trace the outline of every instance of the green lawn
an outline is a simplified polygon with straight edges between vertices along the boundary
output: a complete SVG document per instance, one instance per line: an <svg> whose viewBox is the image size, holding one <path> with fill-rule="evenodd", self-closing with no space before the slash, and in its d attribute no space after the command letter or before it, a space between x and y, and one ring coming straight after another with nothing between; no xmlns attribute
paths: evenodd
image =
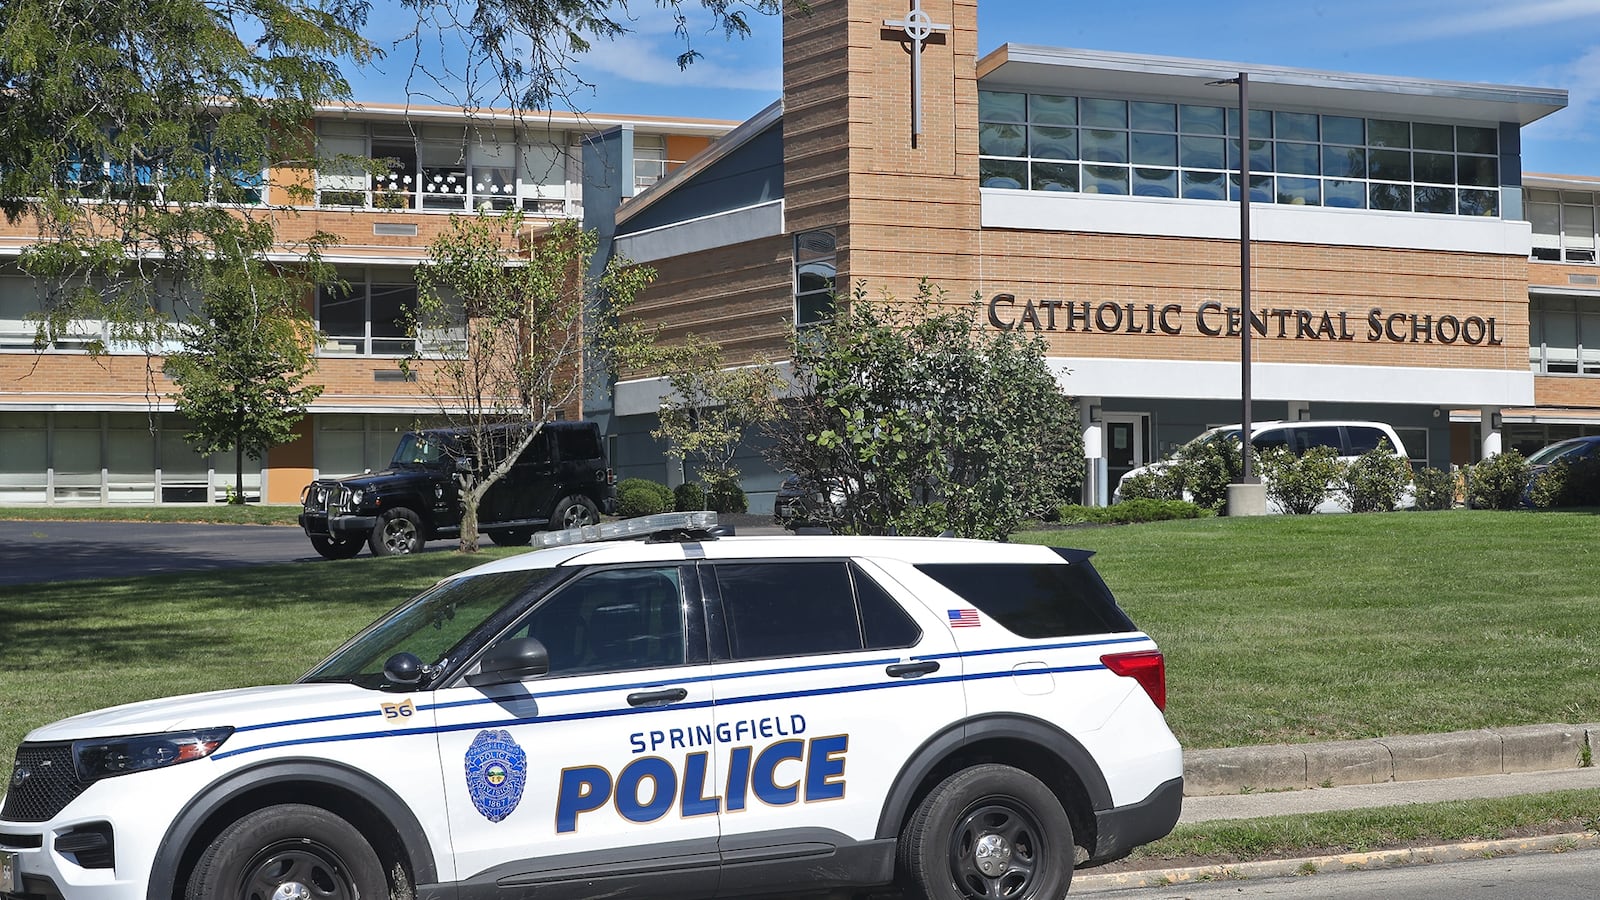
<svg viewBox="0 0 1600 900"><path fill-rule="evenodd" d="M54 506L0 507L0 520L47 521L116 521L182 523L295 525L301 507L293 505L264 505L194 504L196 505Z"/></svg>

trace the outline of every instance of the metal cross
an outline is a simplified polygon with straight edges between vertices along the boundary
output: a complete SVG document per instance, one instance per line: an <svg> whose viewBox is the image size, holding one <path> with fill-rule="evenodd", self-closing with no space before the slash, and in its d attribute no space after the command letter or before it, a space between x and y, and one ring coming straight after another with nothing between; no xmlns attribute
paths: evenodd
<svg viewBox="0 0 1600 900"><path fill-rule="evenodd" d="M913 143L921 133L921 97L922 77L921 56L924 43L936 32L947 32L951 30L951 24L934 24L931 18L921 7L920 0L912 0L910 10L904 20L884 20L885 27L902 30L911 43L912 71L912 131Z"/></svg>

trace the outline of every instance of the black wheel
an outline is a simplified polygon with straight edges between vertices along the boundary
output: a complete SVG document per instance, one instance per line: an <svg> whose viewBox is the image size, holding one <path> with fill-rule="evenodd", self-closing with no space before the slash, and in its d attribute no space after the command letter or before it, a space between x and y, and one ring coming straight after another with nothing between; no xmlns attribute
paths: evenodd
<svg viewBox="0 0 1600 900"><path fill-rule="evenodd" d="M351 537L340 538L320 536L311 536L310 540L315 550L323 557L331 560L348 559L353 557L359 553L364 543L363 539Z"/></svg>
<svg viewBox="0 0 1600 900"><path fill-rule="evenodd" d="M388 886L381 861L361 833L344 820L320 808L303 805L280 805L253 812L226 828L204 851L190 876L185 893L186 900L371 900L388 897Z"/></svg>
<svg viewBox="0 0 1600 900"><path fill-rule="evenodd" d="M600 519L599 509L591 499L581 494L574 494L563 498L557 503L551 515L550 529L564 529L597 524Z"/></svg>
<svg viewBox="0 0 1600 900"><path fill-rule="evenodd" d="M416 515L408 509L396 508L382 514L368 541L373 556L382 556L420 552L424 543L420 521Z"/></svg>
<svg viewBox="0 0 1600 900"><path fill-rule="evenodd" d="M522 529L514 529L510 530L500 530L489 532L489 538L496 546L507 547L526 546L529 542L532 532Z"/></svg>
<svg viewBox="0 0 1600 900"><path fill-rule="evenodd" d="M906 825L898 847L899 868L910 897L931 900L1057 900L1069 890L1075 859L1071 823L1055 794L1034 776L1010 766L984 763L949 776L928 795Z"/></svg>

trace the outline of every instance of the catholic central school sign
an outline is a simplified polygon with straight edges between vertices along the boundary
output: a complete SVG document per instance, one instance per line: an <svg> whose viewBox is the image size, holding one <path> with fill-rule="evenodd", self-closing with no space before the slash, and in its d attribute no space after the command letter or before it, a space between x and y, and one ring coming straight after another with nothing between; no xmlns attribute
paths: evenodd
<svg viewBox="0 0 1600 900"><path fill-rule="evenodd" d="M1181 304L1128 303L1048 300L1019 300L1011 293L998 293L988 303L988 322L1000 330L1166 335L1175 336L1192 332L1209 337L1239 336L1244 324L1239 308L1208 301L1189 311ZM1504 342L1496 317L1441 315L1392 311L1373 306L1364 315L1343 310L1274 308L1251 311L1251 331L1265 338L1343 342L1374 342L1483 345L1498 346Z"/></svg>

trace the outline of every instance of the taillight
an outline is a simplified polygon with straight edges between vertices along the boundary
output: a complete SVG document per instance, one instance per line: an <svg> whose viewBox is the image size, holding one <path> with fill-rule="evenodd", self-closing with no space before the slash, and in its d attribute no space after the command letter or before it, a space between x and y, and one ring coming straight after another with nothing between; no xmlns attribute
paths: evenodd
<svg viewBox="0 0 1600 900"><path fill-rule="evenodd" d="M1157 650L1103 655L1100 661L1111 671L1118 676L1134 678L1144 689L1158 709L1164 711L1166 702L1165 666L1163 654Z"/></svg>

